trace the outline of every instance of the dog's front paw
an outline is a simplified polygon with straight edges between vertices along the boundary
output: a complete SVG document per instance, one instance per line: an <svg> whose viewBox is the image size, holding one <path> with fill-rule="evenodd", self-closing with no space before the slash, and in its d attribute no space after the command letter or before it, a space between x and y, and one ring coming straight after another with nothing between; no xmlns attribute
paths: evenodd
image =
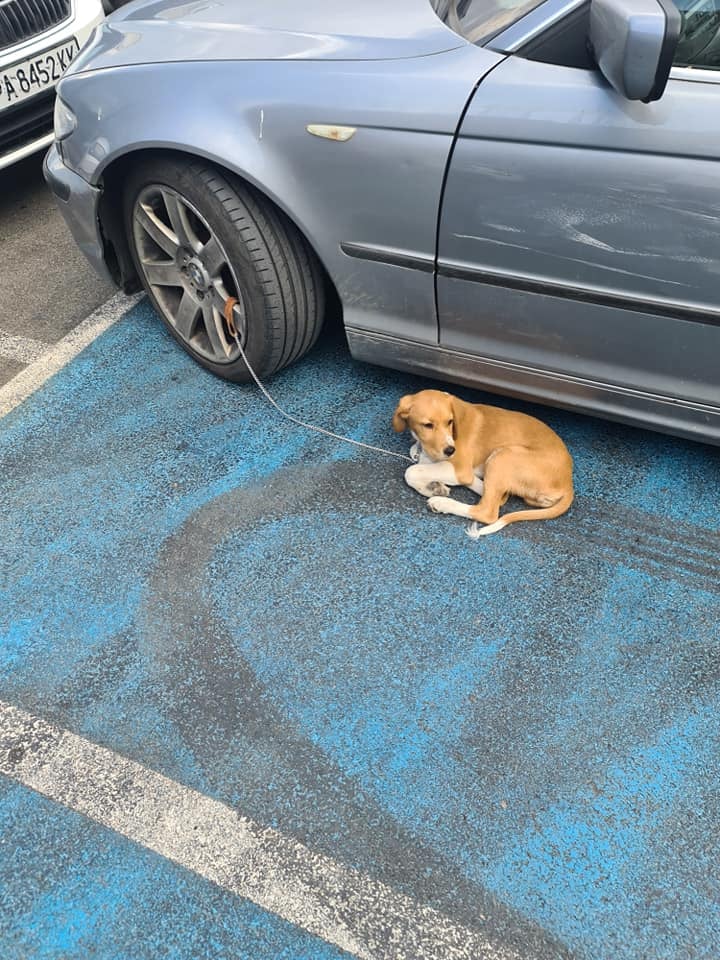
<svg viewBox="0 0 720 960"><path fill-rule="evenodd" d="M445 496L432 496L428 499L427 504L428 508L433 512L440 513L454 513L455 503L452 499Z"/></svg>
<svg viewBox="0 0 720 960"><path fill-rule="evenodd" d="M442 498L447 497L450 492L449 486L439 481L432 481L427 485L428 497L438 497Z"/></svg>
<svg viewBox="0 0 720 960"><path fill-rule="evenodd" d="M415 463L419 462L421 453L421 448L419 442L415 442L411 447L409 452L409 456L411 460Z"/></svg>

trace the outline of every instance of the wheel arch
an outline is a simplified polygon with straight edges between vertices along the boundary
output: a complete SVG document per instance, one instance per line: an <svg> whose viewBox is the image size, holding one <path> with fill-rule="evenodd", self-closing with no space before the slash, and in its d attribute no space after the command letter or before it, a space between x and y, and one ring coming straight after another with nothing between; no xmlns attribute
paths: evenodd
<svg viewBox="0 0 720 960"><path fill-rule="evenodd" d="M255 191L298 231L322 268L331 302L340 302L344 328L366 329L436 343L438 332L433 270L441 188L459 116L480 73L486 72L501 56L468 45L433 57L394 61L207 61L152 63L72 73L60 82L59 94L77 116L77 130L63 142L63 161L92 185L105 189L101 218L106 238L108 266L129 285L135 282L124 249L122 222L117 212L124 171L142 157L163 152L210 164L229 179ZM308 124L346 125L356 132L347 143L308 135Z"/></svg>
<svg viewBox="0 0 720 960"><path fill-rule="evenodd" d="M303 224L293 213L261 184L214 158L195 151L174 147L137 147L114 158L103 168L99 180L102 190L98 213L105 251L106 263L116 283L128 294L140 289L141 285L133 264L123 218L123 190L129 171L147 160L165 157L190 162L200 162L211 167L230 181L251 189L269 203L293 224L309 246L321 267L326 289L327 302L326 313L330 316L336 312L341 316L342 304L336 284L318 247Z"/></svg>

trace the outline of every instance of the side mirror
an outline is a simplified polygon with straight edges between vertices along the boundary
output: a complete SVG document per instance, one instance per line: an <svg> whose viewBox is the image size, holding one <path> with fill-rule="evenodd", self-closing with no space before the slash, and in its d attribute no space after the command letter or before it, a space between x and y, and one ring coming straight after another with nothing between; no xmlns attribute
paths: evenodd
<svg viewBox="0 0 720 960"><path fill-rule="evenodd" d="M615 90L629 100L638 100L648 103L661 98L667 83L681 29L681 14L670 0L591 0L589 41L592 53L600 70Z"/></svg>

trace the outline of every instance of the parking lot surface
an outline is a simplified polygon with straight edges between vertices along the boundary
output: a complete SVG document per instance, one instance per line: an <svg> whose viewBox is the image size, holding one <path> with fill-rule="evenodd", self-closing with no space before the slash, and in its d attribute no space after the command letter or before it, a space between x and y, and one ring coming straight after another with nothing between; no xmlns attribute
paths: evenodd
<svg viewBox="0 0 720 960"><path fill-rule="evenodd" d="M713 960L720 940L720 774L719 450L583 417L458 390L463 397L530 410L558 430L575 457L577 499L569 515L552 522L518 524L478 542L465 537L463 521L428 513L421 498L404 485L402 462L301 430L277 416L253 386L230 386L204 373L179 350L143 301L0 422L4 520L0 554L0 737L4 745L0 784L0 936L4 958L224 958L445 957ZM391 433L390 420L398 396L431 383L352 362L336 334L270 384L279 402L299 417L404 453L408 441Z"/></svg>
<svg viewBox="0 0 720 960"><path fill-rule="evenodd" d="M0 268L2 279L0 286L0 385L6 383L43 354L114 292L110 284L97 276L74 242L42 177L42 152L0 172Z"/></svg>

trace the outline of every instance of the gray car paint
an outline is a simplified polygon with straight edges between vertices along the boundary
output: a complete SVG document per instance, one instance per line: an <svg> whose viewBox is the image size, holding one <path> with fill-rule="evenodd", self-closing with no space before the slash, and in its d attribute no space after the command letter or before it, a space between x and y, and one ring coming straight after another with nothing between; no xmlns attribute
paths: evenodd
<svg viewBox="0 0 720 960"><path fill-rule="evenodd" d="M236 61L153 64L68 74L61 82L60 94L78 116L78 131L61 144L64 161L94 186L101 185L109 167L127 152L161 148L177 150L217 162L262 189L300 226L332 277L344 305L346 325L438 343L433 273L399 269L387 263L348 257L340 250L340 242L377 245L388 251L410 252L433 263L443 178L458 119L475 84L503 56L465 44L455 50L428 57L385 61ZM359 130L346 144L307 135L308 123L349 124Z"/></svg>
<svg viewBox="0 0 720 960"><path fill-rule="evenodd" d="M528 61L464 43L436 19L426 0L406 0L396 5L311 3L295 4L179 4L134 2L114 16L61 82L60 93L78 116L78 130L62 143L63 164L101 192L117 161L133 152L159 148L178 150L216 162L259 187L299 225L318 253L340 294L351 351L362 359L419 371L720 442L720 408L711 369L720 330L715 326L595 304L442 275L442 267L458 266L526 278L656 300L689 305L717 320L718 300L711 281L717 275L716 198L713 189L719 142L701 126L716 105L720 88L692 84L653 105L630 104L612 92L596 73ZM93 204L76 180L65 213L95 263L103 260L101 245L91 250L88 210ZM307 123L347 124L359 129L344 145L307 136ZM444 178L459 119L479 81L449 168L438 252L435 239ZM441 270L436 314L434 271L437 251ZM644 226L640 217L650 209L655 219ZM287 45L302 35L306 47Z"/></svg>
<svg viewBox="0 0 720 960"><path fill-rule="evenodd" d="M264 0L215 0L211 3L201 2L179 3L175 0L156 0L143 4L135 3L119 11L97 31L93 45L80 58L75 71L169 61L293 59L332 60L377 60L424 56L463 46L464 41L443 24L434 13L429 3L422 0L364 0L360 3L336 2L325 0L273 0L272 4Z"/></svg>
<svg viewBox="0 0 720 960"><path fill-rule="evenodd" d="M662 52L667 44L676 44L681 25L680 13L674 5L663 6L655 0L592 0L589 39L599 68L617 92L629 99L647 102L661 97L670 67L670 59L663 64L662 81L658 79L658 64L663 62Z"/></svg>
<svg viewBox="0 0 720 960"><path fill-rule="evenodd" d="M44 177L51 187L60 210L76 243L100 275L107 280L113 280L106 263L103 242L99 227L98 208L102 192L99 188L91 186L87 181L66 166L59 152L57 144L53 144L44 158L43 169Z"/></svg>
<svg viewBox="0 0 720 960"><path fill-rule="evenodd" d="M720 203L716 156L720 155L720 133L707 123L718 98L718 86L671 80L662 100L652 104L629 103L608 87L597 73L514 59L505 62L486 79L466 114L454 155L440 224L439 269L465 264L496 287L490 294L487 285L468 279L439 276L438 289L442 344L447 348L583 378L588 383L619 385L654 395L713 406L718 402L717 357L720 346L717 306L720 268ZM518 290L518 281L531 281L529 290Z"/></svg>

